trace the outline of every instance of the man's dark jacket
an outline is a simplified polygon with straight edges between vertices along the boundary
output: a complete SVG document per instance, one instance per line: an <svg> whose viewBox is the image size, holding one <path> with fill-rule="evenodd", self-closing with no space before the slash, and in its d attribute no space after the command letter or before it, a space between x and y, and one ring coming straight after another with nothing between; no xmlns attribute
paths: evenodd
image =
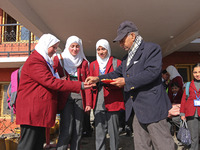
<svg viewBox="0 0 200 150"><path fill-rule="evenodd" d="M128 67L126 67L127 57L128 59L128 54L123 58L122 63L116 70L108 74L100 76L99 75L100 79L113 79L119 77L125 77L124 97L126 113L126 121L130 116L131 112L134 110L135 114L137 117L140 123L147 124L160 121L168 117L168 111L171 107L171 103L165 90L162 84L161 74L162 66L162 54L161 49L159 45L153 43L149 43L142 41L133 58L132 58Z"/></svg>

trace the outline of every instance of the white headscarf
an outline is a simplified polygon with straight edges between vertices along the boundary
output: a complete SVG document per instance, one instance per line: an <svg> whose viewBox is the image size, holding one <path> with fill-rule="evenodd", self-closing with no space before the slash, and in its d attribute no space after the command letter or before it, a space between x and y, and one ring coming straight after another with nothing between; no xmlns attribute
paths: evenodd
<svg viewBox="0 0 200 150"><path fill-rule="evenodd" d="M180 76L182 78L180 74L179 74L177 70L174 66L171 65L167 67L166 70L170 75L170 80L174 79L175 77Z"/></svg>
<svg viewBox="0 0 200 150"><path fill-rule="evenodd" d="M77 76L77 67L82 63L83 59L87 60L89 65L89 61L86 58L84 54L83 49L82 40L76 36L71 36L67 39L64 51L60 54L62 55L64 62L64 67L65 69L69 74ZM80 46L80 50L78 54L75 56L71 55L70 51L69 53L69 48L72 43L76 43ZM60 60L60 55L58 55L58 56Z"/></svg>
<svg viewBox="0 0 200 150"><path fill-rule="evenodd" d="M36 44L35 49L40 55L44 56L43 57L46 61L54 77L55 76L57 78L59 78L58 74L55 73L53 67L52 68L53 64L53 60L48 56L48 48L61 41L54 36L55 35L49 34L43 34L40 38L37 45Z"/></svg>
<svg viewBox="0 0 200 150"><path fill-rule="evenodd" d="M48 55L48 48L61 41L54 36L55 35L49 34L43 34L40 38L37 45L35 46L35 50L41 55L42 55L45 60L51 65L53 66L53 62L52 60Z"/></svg>
<svg viewBox="0 0 200 150"><path fill-rule="evenodd" d="M103 72L106 70L106 66L108 62L111 55L111 49L108 41L104 39L99 39L101 40L97 41L96 46L96 50L99 48L97 47L101 46L105 48L108 52L107 56L103 59L100 59L102 58L98 55L97 50L96 52L96 58L99 65L100 71Z"/></svg>

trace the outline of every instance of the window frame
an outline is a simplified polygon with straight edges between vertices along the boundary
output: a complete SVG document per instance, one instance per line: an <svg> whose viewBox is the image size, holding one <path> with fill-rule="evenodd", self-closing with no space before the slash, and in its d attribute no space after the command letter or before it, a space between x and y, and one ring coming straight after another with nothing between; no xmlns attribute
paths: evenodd
<svg viewBox="0 0 200 150"><path fill-rule="evenodd" d="M193 80L192 68L194 64L176 64L175 66L178 71L179 68L183 68L187 69L187 82Z"/></svg>
<svg viewBox="0 0 200 150"><path fill-rule="evenodd" d="M29 38L28 40L21 40L21 29L25 26L21 25L16 19L17 24L16 22L16 41L5 41L5 34L6 26L2 26L2 31L1 35L2 33L1 42L2 44L13 43L19 43L24 42L22 43L27 43L29 42ZM7 15L11 16L9 14L4 11L3 12L2 25L4 24L8 24L6 22L7 19L6 17ZM38 41L38 40L35 39L37 38L31 31L31 43L34 43ZM29 30L26 28L29 32L31 30ZM29 37L29 34L28 35Z"/></svg>
<svg viewBox="0 0 200 150"><path fill-rule="evenodd" d="M6 96L4 91L5 85L7 86L11 83L9 82L0 82L0 89L1 87L0 92L1 92L0 95L0 99L1 97L0 102L0 111L1 109L0 114L0 118L3 118L1 117L5 118L10 117L10 112L11 111L7 110L6 109L7 113L3 112L5 111L4 108L5 108L4 103L5 96Z"/></svg>

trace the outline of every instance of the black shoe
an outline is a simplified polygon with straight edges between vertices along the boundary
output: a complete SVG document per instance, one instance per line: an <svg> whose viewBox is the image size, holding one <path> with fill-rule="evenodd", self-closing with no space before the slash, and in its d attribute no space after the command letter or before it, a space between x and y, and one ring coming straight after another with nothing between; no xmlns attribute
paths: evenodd
<svg viewBox="0 0 200 150"><path fill-rule="evenodd" d="M175 130L173 124L170 128L170 132L173 137L174 135Z"/></svg>
<svg viewBox="0 0 200 150"><path fill-rule="evenodd" d="M90 132L83 132L82 135L82 137L92 137L92 133Z"/></svg>
<svg viewBox="0 0 200 150"><path fill-rule="evenodd" d="M127 136L132 136L132 131L129 126L127 126L126 125L125 130Z"/></svg>

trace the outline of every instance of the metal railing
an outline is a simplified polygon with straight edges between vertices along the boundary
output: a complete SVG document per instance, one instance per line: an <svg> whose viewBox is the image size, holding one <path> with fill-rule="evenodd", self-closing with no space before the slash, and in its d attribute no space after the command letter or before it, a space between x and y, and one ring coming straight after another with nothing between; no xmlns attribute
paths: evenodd
<svg viewBox="0 0 200 150"><path fill-rule="evenodd" d="M18 55L16 56L23 55L27 55L27 56L31 54L31 48L33 49L34 44L36 44L35 36L27 29L20 24L0 24L0 57L8 57Z"/></svg>
<svg viewBox="0 0 200 150"><path fill-rule="evenodd" d="M19 54L23 54L21 53L25 54L24 53L26 54L27 52L27 55L30 55L31 51L27 50L29 51L10 51L0 52L0 56L2 52L2 54L7 54L7 57L10 57L10 54L14 54L12 53Z"/></svg>

